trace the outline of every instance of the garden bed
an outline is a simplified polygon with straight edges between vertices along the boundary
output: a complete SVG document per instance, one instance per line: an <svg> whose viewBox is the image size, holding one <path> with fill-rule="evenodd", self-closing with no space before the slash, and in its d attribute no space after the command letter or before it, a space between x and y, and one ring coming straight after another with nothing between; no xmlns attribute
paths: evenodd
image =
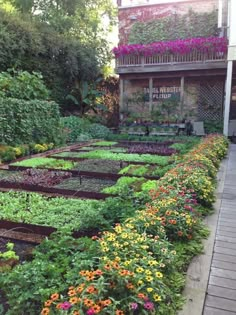
<svg viewBox="0 0 236 315"><path fill-rule="evenodd" d="M4 189L21 191L22 190L32 192L46 193L52 195L50 196L58 195L67 196L71 196L75 198L80 198L91 199L102 200L112 196L111 194L107 194L103 193L88 191L81 191L83 190L78 191L70 189L57 188L51 187L47 187L39 185L28 184L20 183L12 183L4 181L0 181L0 191L2 187Z"/></svg>

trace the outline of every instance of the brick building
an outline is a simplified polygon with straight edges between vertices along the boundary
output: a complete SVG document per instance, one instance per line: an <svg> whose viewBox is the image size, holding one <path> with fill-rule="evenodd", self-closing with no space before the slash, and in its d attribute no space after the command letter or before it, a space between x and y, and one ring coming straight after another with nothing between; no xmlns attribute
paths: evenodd
<svg viewBox="0 0 236 315"><path fill-rule="evenodd" d="M114 51L116 59L116 71L120 77L120 108L122 115L139 116L144 119L152 119L160 114L159 110L164 103L175 103L175 108L172 112L171 120L181 120L186 117L195 120L211 120L222 121L224 114L225 85L227 74L227 59L228 14L230 5L228 0L184 0L180 1L174 0L152 0L135 1L129 0L118 0L119 34L119 46ZM230 120L236 119L236 106L231 98ZM233 92L236 86L236 78L235 71L233 71ZM159 43L153 46L153 42Z"/></svg>

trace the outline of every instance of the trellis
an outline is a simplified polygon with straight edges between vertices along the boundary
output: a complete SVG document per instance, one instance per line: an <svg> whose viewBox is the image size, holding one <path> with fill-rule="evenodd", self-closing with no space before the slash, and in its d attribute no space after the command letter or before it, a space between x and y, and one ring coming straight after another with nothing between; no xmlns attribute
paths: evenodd
<svg viewBox="0 0 236 315"><path fill-rule="evenodd" d="M208 82L204 81L204 82L200 83L199 92L198 116L199 121L200 120L222 120L223 114L223 109L224 87L224 82L222 81L212 81Z"/></svg>

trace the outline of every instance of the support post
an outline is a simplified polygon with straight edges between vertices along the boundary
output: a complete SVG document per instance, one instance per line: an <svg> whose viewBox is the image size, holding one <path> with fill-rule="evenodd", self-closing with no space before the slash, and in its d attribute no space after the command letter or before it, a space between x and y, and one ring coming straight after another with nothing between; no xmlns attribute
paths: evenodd
<svg viewBox="0 0 236 315"><path fill-rule="evenodd" d="M124 110L124 80L120 78L119 91L120 89L120 97L119 102L120 110Z"/></svg>
<svg viewBox="0 0 236 315"><path fill-rule="evenodd" d="M227 69L226 86L225 102L224 107L224 125L223 132L225 136L228 136L229 122L230 105L231 99L232 80L233 65L233 61L228 61Z"/></svg>
<svg viewBox="0 0 236 315"><path fill-rule="evenodd" d="M150 114L153 108L153 98L152 100L153 94L153 78L149 78L149 110Z"/></svg>
<svg viewBox="0 0 236 315"><path fill-rule="evenodd" d="M183 75L181 78L181 83L180 98L180 110L181 118L183 114L184 100L184 89L185 79Z"/></svg>

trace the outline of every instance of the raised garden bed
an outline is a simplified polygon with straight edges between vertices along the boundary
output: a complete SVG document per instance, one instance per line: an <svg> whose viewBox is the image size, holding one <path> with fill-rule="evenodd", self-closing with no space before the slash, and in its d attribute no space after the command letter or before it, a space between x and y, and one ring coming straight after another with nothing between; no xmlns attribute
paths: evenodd
<svg viewBox="0 0 236 315"><path fill-rule="evenodd" d="M111 196L111 194L106 194L97 192L87 191L81 191L83 190L78 191L70 189L66 189L50 187L45 187L45 186L29 184L20 183L14 182L16 183L12 183L4 181L0 181L0 191L3 187L3 189L16 190L22 190L26 191L33 192L47 193L52 195L53 196L54 194L58 195L67 196L71 196L75 198L79 198L92 199L101 200L106 199L106 198Z"/></svg>

